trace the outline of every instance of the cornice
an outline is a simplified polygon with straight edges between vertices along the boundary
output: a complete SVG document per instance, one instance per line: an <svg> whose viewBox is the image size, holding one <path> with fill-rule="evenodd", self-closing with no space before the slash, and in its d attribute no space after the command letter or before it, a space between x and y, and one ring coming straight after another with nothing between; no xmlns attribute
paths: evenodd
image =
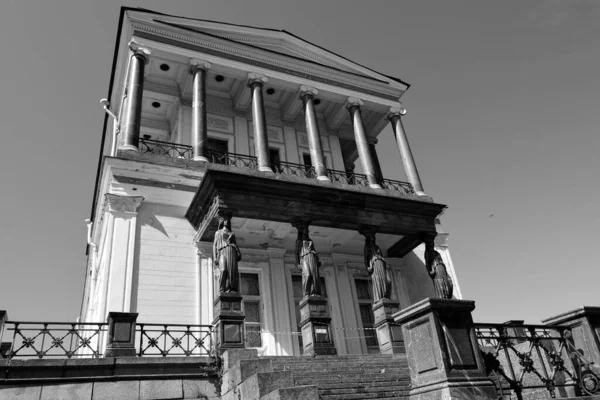
<svg viewBox="0 0 600 400"><path fill-rule="evenodd" d="M296 59L292 61L287 60L287 56L256 47L248 48L243 43L231 42L219 37L209 37L198 32L186 30L182 33L182 28L152 26L145 22L131 20L131 24L134 29L164 36L174 39L218 50L222 52L276 65L288 69L311 74L357 87L381 93L388 96L393 96L397 99L402 96L405 90L393 87L386 82L370 81L376 78L367 78L354 74L345 77L345 72L337 73L331 71L329 67L321 65L305 65L309 62Z"/></svg>

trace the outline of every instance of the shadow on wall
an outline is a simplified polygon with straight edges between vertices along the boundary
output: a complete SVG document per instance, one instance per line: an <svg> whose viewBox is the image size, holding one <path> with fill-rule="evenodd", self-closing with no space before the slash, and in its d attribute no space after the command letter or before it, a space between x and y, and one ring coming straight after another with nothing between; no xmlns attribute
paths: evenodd
<svg viewBox="0 0 600 400"><path fill-rule="evenodd" d="M404 264L402 269L403 271L403 275L407 282L407 288L411 304L414 304L428 297L435 297L435 291L433 282L427 271L424 257L425 249L424 244L421 244L403 258Z"/></svg>

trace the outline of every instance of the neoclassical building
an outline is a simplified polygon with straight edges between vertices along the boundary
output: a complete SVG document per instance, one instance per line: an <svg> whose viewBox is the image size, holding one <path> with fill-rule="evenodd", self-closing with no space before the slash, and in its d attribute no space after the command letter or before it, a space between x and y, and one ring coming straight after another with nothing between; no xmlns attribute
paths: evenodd
<svg viewBox="0 0 600 400"><path fill-rule="evenodd" d="M321 260L320 275L322 290L328 301L333 341L338 354L362 354L379 351L373 331L373 293L364 258L365 231L373 232L389 268L392 284L391 297L405 307L433 294L434 287L424 263L425 246L433 246L440 253L454 283L455 298L462 296L439 219L446 206L433 201L423 188L402 121L405 111L400 101L409 84L371 70L284 31L243 26L166 15L144 10L123 8L114 56L92 213L88 226L88 259L81 322L104 321L109 311L138 312L138 322L210 324L214 321L213 301L219 293L214 271L213 240L219 215L228 215L242 256L239 267L246 347L258 348L261 355L301 355L298 305L302 298L302 279L295 255L298 223L305 225ZM408 182L386 179L377 157L377 138L391 124Z"/></svg>

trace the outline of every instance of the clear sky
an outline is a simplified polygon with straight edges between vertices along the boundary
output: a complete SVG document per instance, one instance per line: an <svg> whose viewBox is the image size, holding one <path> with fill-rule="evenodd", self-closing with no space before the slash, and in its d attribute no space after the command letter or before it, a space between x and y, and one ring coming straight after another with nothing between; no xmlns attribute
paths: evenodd
<svg viewBox="0 0 600 400"><path fill-rule="evenodd" d="M407 113L405 125L426 193L449 207L442 219L464 297L476 301L475 320L498 323L510 319L524 319L530 323L582 305L599 305L598 221L600 157L600 1L557 0L531 1L390 0L288 1L155 1L77 0L49 1L3 0L0 16L0 126L3 142L0 160L0 309L6 309L13 320L75 320L79 313L86 263L85 220L90 214L104 114L98 101L107 95L120 5L136 6L176 15L286 30L378 71L400 78L413 85L403 98ZM390 128L383 131L379 151L385 177L405 180Z"/></svg>

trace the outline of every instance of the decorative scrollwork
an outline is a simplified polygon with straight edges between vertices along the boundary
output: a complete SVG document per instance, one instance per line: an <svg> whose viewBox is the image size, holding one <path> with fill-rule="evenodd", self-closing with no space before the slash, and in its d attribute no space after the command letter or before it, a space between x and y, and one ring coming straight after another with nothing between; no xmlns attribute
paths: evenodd
<svg viewBox="0 0 600 400"><path fill-rule="evenodd" d="M138 352L138 356L188 356L209 355L213 354L213 343L212 341L213 329L212 325L183 325L171 324L167 325L161 324L137 324L137 332L140 336Z"/></svg>

